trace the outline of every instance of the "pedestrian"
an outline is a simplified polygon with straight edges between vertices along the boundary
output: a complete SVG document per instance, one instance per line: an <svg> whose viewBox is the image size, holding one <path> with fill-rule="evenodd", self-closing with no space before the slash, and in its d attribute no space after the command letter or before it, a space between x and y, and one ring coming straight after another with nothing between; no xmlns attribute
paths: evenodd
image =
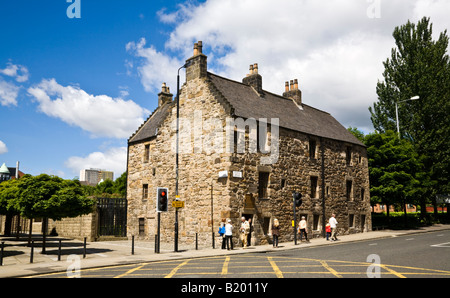
<svg viewBox="0 0 450 298"><path fill-rule="evenodd" d="M225 235L227 250L230 250L230 246L232 251L233 248L232 233L232 231L233 227L229 218L225 227Z"/></svg>
<svg viewBox="0 0 450 298"><path fill-rule="evenodd" d="M244 248L247 248L247 238L250 228L248 222L245 218L246 217L242 217L241 219L240 234L240 239Z"/></svg>
<svg viewBox="0 0 450 298"><path fill-rule="evenodd" d="M326 239L328 242L331 235L331 227L329 223L327 223L325 228L326 234Z"/></svg>
<svg viewBox="0 0 450 298"><path fill-rule="evenodd" d="M250 217L248 220L249 228L249 232L247 238L247 246L251 246L251 238L253 230L252 221L252 220Z"/></svg>
<svg viewBox="0 0 450 298"><path fill-rule="evenodd" d="M219 232L220 237L222 237L222 249L225 249L226 247L225 229L225 219L222 219L219 229L218 234Z"/></svg>
<svg viewBox="0 0 450 298"><path fill-rule="evenodd" d="M278 219L274 219L272 226L273 245L274 248L278 248L278 239L280 234L280 230L279 223Z"/></svg>
<svg viewBox="0 0 450 298"><path fill-rule="evenodd" d="M337 225L338 223L335 217L337 215L333 214L332 215L330 219L329 218L329 222L331 229L331 235L330 240L333 241L339 240L336 235L337 229Z"/></svg>
<svg viewBox="0 0 450 298"><path fill-rule="evenodd" d="M306 242L310 242L309 241L307 237L307 223L305 217L306 216L302 216L300 223L299 221L299 226L300 240L302 243L302 236L305 235L305 238Z"/></svg>

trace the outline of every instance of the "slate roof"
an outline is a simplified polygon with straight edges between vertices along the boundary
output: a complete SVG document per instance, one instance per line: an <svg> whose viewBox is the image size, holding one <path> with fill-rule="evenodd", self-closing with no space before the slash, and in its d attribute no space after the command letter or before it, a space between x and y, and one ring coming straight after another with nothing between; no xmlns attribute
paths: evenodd
<svg viewBox="0 0 450 298"><path fill-rule="evenodd" d="M257 120L261 118L278 118L280 127L320 137L346 142L361 146L365 145L360 141L334 118L328 113L303 104L301 109L290 99L265 91L261 97L252 87L245 84L228 79L208 72L208 77L210 81L215 87L225 98L232 107L234 111L234 116L245 118L254 118ZM129 139L129 144L149 140L157 135L157 129L168 115L175 102L157 108L137 131Z"/></svg>
<svg viewBox="0 0 450 298"><path fill-rule="evenodd" d="M264 91L262 97L250 86L218 76L214 74L208 73L210 80L229 102L234 109L235 116L245 118L253 118L257 119L262 118L279 118L279 126L292 130L302 132L307 134L346 142L362 146L366 146L344 127L332 116L328 113L303 104L301 109L290 99Z"/></svg>
<svg viewBox="0 0 450 298"><path fill-rule="evenodd" d="M157 108L141 126L130 138L128 141L129 144L133 143L137 143L142 141L146 141L157 136L158 129L161 124L171 111L172 106L174 106L174 102L171 103L163 105Z"/></svg>

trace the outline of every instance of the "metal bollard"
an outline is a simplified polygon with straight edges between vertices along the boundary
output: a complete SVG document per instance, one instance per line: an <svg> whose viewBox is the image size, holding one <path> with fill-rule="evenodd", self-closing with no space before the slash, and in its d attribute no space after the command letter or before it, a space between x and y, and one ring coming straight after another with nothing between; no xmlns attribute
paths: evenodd
<svg viewBox="0 0 450 298"><path fill-rule="evenodd" d="M86 258L86 243L87 237L84 237L84 241L83 254L83 258Z"/></svg>
<svg viewBox="0 0 450 298"><path fill-rule="evenodd" d="M58 253L58 261L61 261L61 246L62 242L61 244L61 239L59 240Z"/></svg>
<svg viewBox="0 0 450 298"><path fill-rule="evenodd" d="M6 242L1 242L0 258L0 266L3 266L3 261L4 247L4 243Z"/></svg>
<svg viewBox="0 0 450 298"><path fill-rule="evenodd" d="M196 233L195 245L195 249L198 250L198 233Z"/></svg>
<svg viewBox="0 0 450 298"><path fill-rule="evenodd" d="M30 259L30 263L33 263L34 253L34 240L32 240L31 243L31 248Z"/></svg>
<svg viewBox="0 0 450 298"><path fill-rule="evenodd" d="M133 234L132 239L132 253L131 251L132 255L134 255L134 239L135 239Z"/></svg>

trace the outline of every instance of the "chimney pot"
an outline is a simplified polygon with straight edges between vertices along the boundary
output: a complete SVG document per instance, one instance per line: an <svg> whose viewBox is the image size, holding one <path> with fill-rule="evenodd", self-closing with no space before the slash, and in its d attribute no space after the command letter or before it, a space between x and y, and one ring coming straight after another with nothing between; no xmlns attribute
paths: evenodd
<svg viewBox="0 0 450 298"><path fill-rule="evenodd" d="M258 65L256 62L253 66L253 70L254 72L252 73L257 74L258 74Z"/></svg>
<svg viewBox="0 0 450 298"><path fill-rule="evenodd" d="M294 84L293 80L290 80L290 90L294 90Z"/></svg>
<svg viewBox="0 0 450 298"><path fill-rule="evenodd" d="M285 92L289 92L289 83L287 80L285 83Z"/></svg>
<svg viewBox="0 0 450 298"><path fill-rule="evenodd" d="M198 43L198 53L201 54L202 54L202 41L198 41L197 45Z"/></svg>
<svg viewBox="0 0 450 298"><path fill-rule="evenodd" d="M194 53L193 54L194 56L198 55L198 43L195 43L194 46Z"/></svg>
<svg viewBox="0 0 450 298"><path fill-rule="evenodd" d="M298 90L298 79L295 79L294 82L294 90Z"/></svg>

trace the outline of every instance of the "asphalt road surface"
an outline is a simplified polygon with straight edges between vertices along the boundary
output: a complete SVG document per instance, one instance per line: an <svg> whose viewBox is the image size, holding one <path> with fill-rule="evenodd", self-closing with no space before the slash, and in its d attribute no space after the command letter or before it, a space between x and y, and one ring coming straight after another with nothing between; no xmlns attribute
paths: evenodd
<svg viewBox="0 0 450 298"><path fill-rule="evenodd" d="M197 279L216 278L367 278L450 278L450 231L434 232L348 243L341 241L333 242L326 246L308 248L306 244L294 250L257 253L178 260L173 260L127 265L122 265L69 272L48 274L31 277L56 278L78 277L85 278L193 278ZM252 286L254 290L262 291L264 285L255 282ZM189 283L189 291L196 290L195 285ZM226 289L224 284L222 291Z"/></svg>

